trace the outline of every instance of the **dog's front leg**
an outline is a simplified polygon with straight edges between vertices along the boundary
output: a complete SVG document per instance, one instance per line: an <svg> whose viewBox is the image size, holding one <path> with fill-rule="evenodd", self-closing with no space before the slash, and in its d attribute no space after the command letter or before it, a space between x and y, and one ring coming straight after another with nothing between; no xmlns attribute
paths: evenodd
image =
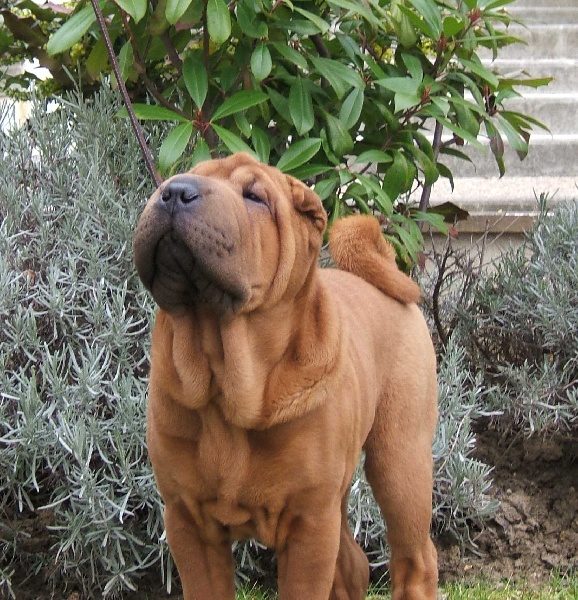
<svg viewBox="0 0 578 600"><path fill-rule="evenodd" d="M235 595L234 576L234 565L230 543L225 540L215 544L207 544L201 538L195 524L187 510L183 506L167 504L164 517L169 546L180 576L184 596L184 600L234 600Z"/></svg>
<svg viewBox="0 0 578 600"><path fill-rule="evenodd" d="M278 578L279 600L328 600L330 595L335 574L336 562L339 550L341 515L338 501L333 508L318 507L318 510L312 509L310 513L293 519L286 541L281 550L278 550Z"/></svg>

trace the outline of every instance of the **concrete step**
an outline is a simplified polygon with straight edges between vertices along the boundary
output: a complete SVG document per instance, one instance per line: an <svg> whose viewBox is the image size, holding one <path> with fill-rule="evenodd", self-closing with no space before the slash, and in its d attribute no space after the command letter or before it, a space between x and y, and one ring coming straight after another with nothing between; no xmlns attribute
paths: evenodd
<svg viewBox="0 0 578 600"><path fill-rule="evenodd" d="M558 8L576 7L576 0L555 0L555 6L552 6L553 3L552 0L518 0L513 4L507 5L506 8L510 10L520 7L536 7L540 8L544 7L548 8L549 7L554 10Z"/></svg>
<svg viewBox="0 0 578 600"><path fill-rule="evenodd" d="M539 91L546 91L550 93L564 93L578 90L578 58L540 58L531 60L523 59L510 59L500 58L493 61L484 61L485 66L505 77L515 78L520 77L542 78L547 77L553 77L553 81L546 87L538 88ZM519 93L531 93L534 89L523 86L518 86ZM578 57L578 49L573 55Z"/></svg>
<svg viewBox="0 0 578 600"><path fill-rule="evenodd" d="M442 158L454 175L454 191L446 178L435 183L430 201L434 204L451 201L470 212L470 219L457 225L458 232L475 237L488 232L501 236L514 236L530 228L539 211L537 198L544 193L549 195L549 205L578 198L578 0L519 0L505 8L525 25L511 24L507 33L526 41L501 49L497 61L491 61L491 53L484 51L481 56L488 67L507 77L555 78L548 86L535 89L522 86L516 87L522 98L508 100L505 109L527 114L543 122L550 130L552 135L536 129L531 139L529 155L521 162L516 153L506 144L505 152L506 174L500 179L494 157L488 147L488 140L480 140L487 148L485 154L468 147L463 148L474 164L454 159Z"/></svg>
<svg viewBox="0 0 578 600"><path fill-rule="evenodd" d="M529 152L525 159L521 161L514 150L507 143L504 136L504 157L507 177L528 176L550 176L561 177L578 175L578 134L558 134L554 135L535 133L531 138ZM480 137L480 141L485 147L483 152L466 145L460 149L471 158L472 163L452 157L441 157L441 162L447 165L456 177L491 177L499 174L494 157L489 148L488 140Z"/></svg>
<svg viewBox="0 0 578 600"><path fill-rule="evenodd" d="M518 6L515 3L508 12L515 18L522 20L523 23L529 26L536 25L561 24L578 24L578 7L574 6L554 7L543 6L537 7L536 6L530 7Z"/></svg>
<svg viewBox="0 0 578 600"><path fill-rule="evenodd" d="M455 180L454 191L446 179L440 179L433 187L431 198L432 206L449 201L468 211L470 215L468 219L459 223L457 228L459 232L480 233L485 231L519 233L527 230L532 224L539 213L538 199L542 193L548 196L547 204L551 207L559 203L578 199L578 174L574 177L516 177L460 178Z"/></svg>
<svg viewBox="0 0 578 600"><path fill-rule="evenodd" d="M504 103L505 110L519 112L537 119L547 126L552 134L578 134L578 93L574 92L555 93L537 92L526 93L520 89L523 96L519 98L513 98Z"/></svg>
<svg viewBox="0 0 578 600"><path fill-rule="evenodd" d="M500 58L515 59L522 59L529 65L533 59L556 58L566 58L573 57L578 46L578 24L548 24L546 25L534 25L530 27L511 25L507 30L509 34L521 40L526 43L516 43L499 50ZM479 53L482 59L491 59L491 51L484 50Z"/></svg>

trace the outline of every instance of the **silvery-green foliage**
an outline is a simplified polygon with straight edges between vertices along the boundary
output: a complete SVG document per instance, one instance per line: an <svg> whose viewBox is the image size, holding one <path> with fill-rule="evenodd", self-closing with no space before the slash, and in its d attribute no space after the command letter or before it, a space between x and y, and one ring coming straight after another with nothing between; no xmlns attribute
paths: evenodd
<svg viewBox="0 0 578 600"><path fill-rule="evenodd" d="M485 389L481 373L472 372L469 367L465 350L453 337L449 339L439 366L439 415L438 426L433 446L434 466L434 527L439 532L451 532L456 538L467 541L472 523L480 524L496 510L497 504L488 495L491 485L491 468L472 456L476 446L476 438L472 428L475 421L490 414L485 406L485 398L489 390Z"/></svg>
<svg viewBox="0 0 578 600"><path fill-rule="evenodd" d="M547 211L547 198L541 197L541 218L519 248L506 254L478 280L469 305L462 310L460 319L461 341L468 350L472 363L485 373L485 381L494 388L488 396L488 409L504 411L510 422L528 433L565 432L575 430L578 423L578 202L573 201Z"/></svg>
<svg viewBox="0 0 578 600"><path fill-rule="evenodd" d="M132 132L125 121L113 118L119 107L105 89L89 101L63 101L50 112L37 102L29 122L23 129L7 131L0 136L0 374L0 512L4 523L0 536L0 577L9 593L10 564L83 585L88 593L99 589L107 593L134 587L139 574L155 563L167 561L165 545L159 542L163 532L161 507L145 453L146 349L153 307L136 278L130 259L133 228L150 187ZM25 515L27 523L36 520L46 541L43 552L28 552L26 530L20 526Z"/></svg>

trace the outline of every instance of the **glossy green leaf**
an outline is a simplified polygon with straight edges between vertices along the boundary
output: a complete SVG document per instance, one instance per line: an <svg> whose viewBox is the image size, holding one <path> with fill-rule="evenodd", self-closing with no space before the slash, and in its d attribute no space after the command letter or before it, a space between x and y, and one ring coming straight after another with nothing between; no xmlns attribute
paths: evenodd
<svg viewBox="0 0 578 600"><path fill-rule="evenodd" d="M218 46L224 43L229 37L231 33L231 18L228 7L225 0L207 0L206 14L208 31L210 39Z"/></svg>
<svg viewBox="0 0 578 600"><path fill-rule="evenodd" d="M108 54L104 40L100 37L95 43L86 61L86 68L89 75L95 80L99 78L100 74L108 68Z"/></svg>
<svg viewBox="0 0 578 600"><path fill-rule="evenodd" d="M427 24L431 32L431 37L435 40L439 39L442 32L442 21L441 14L437 5L437 4L428 0L408 0L414 7Z"/></svg>
<svg viewBox="0 0 578 600"><path fill-rule="evenodd" d="M529 78L525 79L521 78L500 78L499 83L498 90L506 87L521 86L525 86L535 88L541 87L547 85L553 81L553 77L545 77L541 78Z"/></svg>
<svg viewBox="0 0 578 600"><path fill-rule="evenodd" d="M132 78L133 75L136 76L136 72L134 68L134 58L132 46L128 40L122 47L119 53L118 58L118 62L121 74L124 82Z"/></svg>
<svg viewBox="0 0 578 600"><path fill-rule="evenodd" d="M419 39L418 32L423 25L423 21L409 10L402 11L397 4L392 5L391 16L392 25L402 47L408 49L415 47Z"/></svg>
<svg viewBox="0 0 578 600"><path fill-rule="evenodd" d="M337 157L341 158L353 149L353 140L346 127L343 122L329 113L324 113L327 129L328 139L332 150Z"/></svg>
<svg viewBox="0 0 578 600"><path fill-rule="evenodd" d="M393 162L388 168L383 181L383 189L390 198L394 200L403 192L407 190L407 181L409 177L409 168L407 160L400 151L393 151Z"/></svg>
<svg viewBox="0 0 578 600"><path fill-rule="evenodd" d="M145 15L147 10L148 4L148 0L114 0L117 5L123 10L131 16L137 24Z"/></svg>
<svg viewBox="0 0 578 600"><path fill-rule="evenodd" d="M355 164L363 164L367 163L378 164L390 163L394 160L390 154L378 149L372 149L361 153L355 160Z"/></svg>
<svg viewBox="0 0 578 600"><path fill-rule="evenodd" d="M464 129L471 135L474 137L478 136L480 127L480 123L478 119L474 114L466 102L453 102L456 118L457 116L457 124Z"/></svg>
<svg viewBox="0 0 578 600"><path fill-rule="evenodd" d="M285 43L277 42L272 44L276 51L288 60L303 70L307 70L308 64L306 58L299 52Z"/></svg>
<svg viewBox="0 0 578 600"><path fill-rule="evenodd" d="M453 174L449 168L445 165L439 162L438 161L437 166L440 176L444 177L449 180L451 192L453 192L455 187Z"/></svg>
<svg viewBox="0 0 578 600"><path fill-rule="evenodd" d="M188 122L179 125L172 130L166 137L162 143L159 152L159 165L161 172L166 172L182 155L193 133L193 127L192 123Z"/></svg>
<svg viewBox="0 0 578 600"><path fill-rule="evenodd" d="M430 212L416 211L414 214L414 218L419 222L426 223L439 232L447 236L448 230L448 226L445 222L443 214L438 214L434 212Z"/></svg>
<svg viewBox="0 0 578 600"><path fill-rule="evenodd" d="M191 4L193 0L167 0L165 15L168 22L173 25L182 17L187 10Z"/></svg>
<svg viewBox="0 0 578 600"><path fill-rule="evenodd" d="M195 141L194 148L191 158L191 163L193 167L200 162L212 159L210 149L207 143L204 139L200 138Z"/></svg>
<svg viewBox="0 0 578 600"><path fill-rule="evenodd" d="M250 61L250 68L257 82L260 82L270 75L272 68L272 61L270 52L268 47L264 42L259 42L253 52Z"/></svg>
<svg viewBox="0 0 578 600"><path fill-rule="evenodd" d="M299 141L291 145L282 155L277 164L277 168L284 172L288 172L293 170L310 160L321 149L321 139L317 138L311 138Z"/></svg>
<svg viewBox="0 0 578 600"><path fill-rule="evenodd" d="M530 129L534 126L538 127L548 132L550 132L549 128L545 124L538 120L528 115L517 112L501 110L500 113L503 117L507 118L510 122L518 128L519 127Z"/></svg>
<svg viewBox="0 0 578 600"><path fill-rule="evenodd" d="M313 23L320 33L325 34L329 29L330 25L325 20L309 11L303 9L297 6L294 6L293 9L300 14Z"/></svg>
<svg viewBox="0 0 578 600"><path fill-rule="evenodd" d="M506 117L499 113L497 115L497 120L509 143L515 151L521 153L525 156L528 151L528 144L527 140L524 136L522 131L518 130Z"/></svg>
<svg viewBox="0 0 578 600"><path fill-rule="evenodd" d="M235 123L238 128L240 133L241 133L243 138L249 138L251 135L251 125L245 113L243 112L236 112L233 116Z"/></svg>
<svg viewBox="0 0 578 600"><path fill-rule="evenodd" d="M425 136L422 132L417 131L413 131L412 134L415 142L421 151L425 153L428 158L432 161L434 161L434 151L432 145L432 141Z"/></svg>
<svg viewBox="0 0 578 600"><path fill-rule="evenodd" d="M242 1L237 4L236 13L237 22L244 35L257 39L262 39L268 37L268 28L267 23L258 19L255 11L248 1Z"/></svg>
<svg viewBox="0 0 578 600"><path fill-rule="evenodd" d="M279 117L286 122L292 125L292 121L289 112L288 99L275 90L271 88L267 88L267 93L269 97L271 104Z"/></svg>
<svg viewBox="0 0 578 600"><path fill-rule="evenodd" d="M271 147L269 137L267 133L257 126L252 126L251 139L253 147L260 161L267 164L269 161Z"/></svg>
<svg viewBox="0 0 578 600"><path fill-rule="evenodd" d="M377 205L382 214L389 216L393 213L393 203L391 198L387 192L382 188L382 182L372 175L358 175L357 179L364 189L367 197Z"/></svg>
<svg viewBox="0 0 578 600"><path fill-rule="evenodd" d="M381 79L374 82L378 85L394 92L410 96L417 96L421 83L419 80L406 77L391 77L389 78Z"/></svg>
<svg viewBox="0 0 578 600"><path fill-rule="evenodd" d="M501 7L505 6L514 2L516 0L478 0L478 6L485 10L490 10Z"/></svg>
<svg viewBox="0 0 578 600"><path fill-rule="evenodd" d="M339 183L337 177L328 177L327 179L322 179L315 183L314 189L322 201L325 200L334 193Z"/></svg>
<svg viewBox="0 0 578 600"><path fill-rule="evenodd" d="M348 95L343 102L340 111L339 118L347 129L351 129L356 124L360 117L363 108L364 98L364 93L362 88L354 88Z"/></svg>
<svg viewBox="0 0 578 600"><path fill-rule="evenodd" d="M429 115L433 117L445 127L469 143L477 149L483 151L484 147L478 140L464 129L451 122L450 120L445 118L426 107L422 112L425 115Z"/></svg>
<svg viewBox="0 0 578 600"><path fill-rule="evenodd" d="M412 79L421 82L423 79L424 74L421 62L418 57L407 53L402 53L402 59Z"/></svg>
<svg viewBox="0 0 578 600"><path fill-rule="evenodd" d="M211 121L214 121L244 110L261 103L268 99L267 93L255 90L243 90L228 98L221 104L217 108L213 114Z"/></svg>
<svg viewBox="0 0 578 600"><path fill-rule="evenodd" d="M350 0L328 0L327 3L331 6L335 6L346 10L353 14L359 15L373 25L379 28L382 24L382 20L367 7L363 3Z"/></svg>
<svg viewBox="0 0 578 600"><path fill-rule="evenodd" d="M440 112L443 117L447 117L451 107L450 103L446 97L432 97L431 99L433 106L437 108Z"/></svg>
<svg viewBox="0 0 578 600"><path fill-rule="evenodd" d="M502 136L495 126L488 120L485 122L486 130L490 144L490 148L495 159L499 170L500 176L501 178L505 173L504 150L504 144Z"/></svg>
<svg viewBox="0 0 578 600"><path fill-rule="evenodd" d="M333 170L333 166L328 164L306 163L296 168L291 171L291 175L300 180L303 181L323 175Z"/></svg>
<svg viewBox="0 0 578 600"><path fill-rule="evenodd" d="M136 117L141 120L162 120L188 122L188 119L164 107L153 105L139 103L135 103L133 107ZM129 115L124 107L119 111L118 115L122 117L126 117Z"/></svg>
<svg viewBox="0 0 578 600"><path fill-rule="evenodd" d="M393 228L395 229L396 233L409 255L413 263L417 262L418 254L422 247L421 240L417 239L406 230L403 226L393 222ZM406 221L407 223L411 223L411 221Z"/></svg>
<svg viewBox="0 0 578 600"><path fill-rule="evenodd" d="M433 184L439 177L439 173L434 161L428 157L428 155L413 144L404 145L404 146L409 154L413 157L414 161L419 167L423 173L424 177L424 185L428 186Z"/></svg>
<svg viewBox="0 0 578 600"><path fill-rule="evenodd" d="M257 157L254 151L240 138L225 128L214 124L211 125L223 143L231 153L242 152L246 152L256 157Z"/></svg>
<svg viewBox="0 0 578 600"><path fill-rule="evenodd" d="M96 19L92 6L86 6L78 12L72 15L49 39L46 47L48 54L52 56L68 50L84 36L90 28Z"/></svg>
<svg viewBox="0 0 578 600"><path fill-rule="evenodd" d="M421 101L421 97L416 95L409 95L400 93L396 93L394 101L395 105L395 112L398 113L407 109L415 107L419 105Z"/></svg>
<svg viewBox="0 0 578 600"><path fill-rule="evenodd" d="M498 87L499 83L497 76L488 69L484 67L481 63L461 57L459 57L459 60L464 67L480 77L490 84L495 90Z"/></svg>
<svg viewBox="0 0 578 600"><path fill-rule="evenodd" d="M205 66L201 60L196 59L189 55L183 62L183 78L187 89L195 105L198 109L202 108L204 104L208 90L208 78Z"/></svg>
<svg viewBox="0 0 578 600"><path fill-rule="evenodd" d="M443 21L443 33L447 38L451 38L456 35L464 29L465 23L461 20L453 16L447 16Z"/></svg>
<svg viewBox="0 0 578 600"><path fill-rule="evenodd" d="M289 110L291 118L299 135L303 135L313 128L315 121L312 98L307 84L303 79L299 77L292 83L289 95Z"/></svg>
<svg viewBox="0 0 578 600"><path fill-rule="evenodd" d="M311 57L312 63L320 75L326 79L334 90L338 98L342 98L351 87L364 89L364 85L363 81L358 73L349 66L332 59L317 57Z"/></svg>

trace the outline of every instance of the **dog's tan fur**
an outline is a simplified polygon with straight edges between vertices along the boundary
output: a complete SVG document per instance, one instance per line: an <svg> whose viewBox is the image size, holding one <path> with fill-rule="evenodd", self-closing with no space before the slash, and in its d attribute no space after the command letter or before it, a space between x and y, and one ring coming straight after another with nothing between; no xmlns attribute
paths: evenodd
<svg viewBox="0 0 578 600"><path fill-rule="evenodd" d="M346 510L349 485L363 448L367 477L386 520L392 553L390 566L394 600L434 600L437 586L436 552L429 536L432 486L431 444L437 415L435 357L425 322L415 302L419 296L418 286L396 269L393 252L383 239L376 219L354 216L332 226L331 249L338 265L355 273L316 267L327 217L318 197L302 183L241 153L230 158L202 163L189 173L168 180L153 194L139 221L134 241L136 268L160 306L153 331L148 418L148 447L156 478L165 503L165 522L169 544L179 571L186 600L230 600L234 598L234 567L230 546L232 540L255 538L275 549L278 557L278 583L280 600L363 600L368 584L368 562L348 528ZM178 185L200 190L179 204L166 200Z"/></svg>

